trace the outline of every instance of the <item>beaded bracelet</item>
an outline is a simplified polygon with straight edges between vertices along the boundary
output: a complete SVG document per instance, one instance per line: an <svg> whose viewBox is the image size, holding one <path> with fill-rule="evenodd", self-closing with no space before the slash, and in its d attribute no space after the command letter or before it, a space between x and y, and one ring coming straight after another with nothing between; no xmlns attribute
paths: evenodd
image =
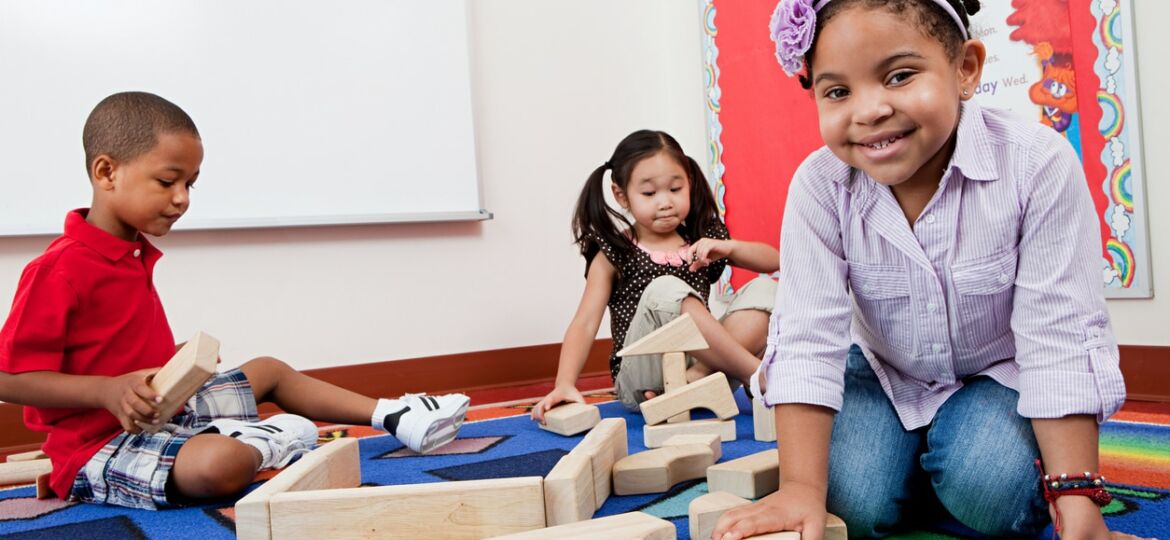
<svg viewBox="0 0 1170 540"><path fill-rule="evenodd" d="M1055 509L1054 536L1061 531L1060 514L1059 508L1054 505L1059 497L1068 495L1079 496L1086 496L1099 507L1104 507L1112 501L1112 496L1105 488L1106 478L1102 475L1086 471L1081 475L1070 476L1066 474L1062 474L1055 478L1051 475L1043 474L1041 483L1044 499ZM1041 463L1038 458L1035 462L1038 469L1042 471Z"/></svg>

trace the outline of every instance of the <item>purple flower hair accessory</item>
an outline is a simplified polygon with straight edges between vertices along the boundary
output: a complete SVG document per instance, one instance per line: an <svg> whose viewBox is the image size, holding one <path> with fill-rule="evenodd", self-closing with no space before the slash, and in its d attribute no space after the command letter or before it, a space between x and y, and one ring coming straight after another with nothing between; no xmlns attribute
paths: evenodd
<svg viewBox="0 0 1170 540"><path fill-rule="evenodd" d="M815 0L780 0L772 15L770 23L770 35L775 44L775 52L778 62L789 77L796 74L804 67L804 56L811 47L816 27L816 17Z"/></svg>

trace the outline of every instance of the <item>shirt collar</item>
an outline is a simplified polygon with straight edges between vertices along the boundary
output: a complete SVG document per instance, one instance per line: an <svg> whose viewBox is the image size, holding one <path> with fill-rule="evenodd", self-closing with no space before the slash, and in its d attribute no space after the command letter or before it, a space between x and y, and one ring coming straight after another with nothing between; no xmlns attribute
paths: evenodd
<svg viewBox="0 0 1170 540"><path fill-rule="evenodd" d="M955 149L947 169L958 168L966 179L981 181L998 180L998 171L993 159L996 154L991 134L984 119L981 107L972 100L961 103L960 115L956 138Z"/></svg>
<svg viewBox="0 0 1170 540"><path fill-rule="evenodd" d="M86 246L112 261L118 261L134 251L141 249L140 255L151 264L161 256L161 252L156 248L140 233L137 241L129 241L123 240L89 223L86 219L89 209L84 208L70 211L65 218L64 235Z"/></svg>

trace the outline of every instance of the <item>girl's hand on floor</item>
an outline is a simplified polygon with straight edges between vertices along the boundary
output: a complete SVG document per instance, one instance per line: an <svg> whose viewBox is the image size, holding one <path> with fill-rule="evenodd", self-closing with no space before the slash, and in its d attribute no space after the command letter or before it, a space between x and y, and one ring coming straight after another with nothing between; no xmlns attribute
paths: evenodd
<svg viewBox="0 0 1170 540"><path fill-rule="evenodd" d="M586 403L583 395L574 387L556 387L533 407L529 416L534 420L544 424L544 413L550 409L563 402L571 402Z"/></svg>
<svg viewBox="0 0 1170 540"><path fill-rule="evenodd" d="M731 509L721 516L712 532L711 540L737 540L776 531L801 531L801 540L822 540L827 517L824 502L823 492L795 483L782 484L781 489L752 504Z"/></svg>
<svg viewBox="0 0 1170 540"><path fill-rule="evenodd" d="M150 425L158 421L157 405L161 402L161 398L149 384L149 380L160 368L150 368L107 379L106 388L103 393L106 399L105 408L116 417L124 430L130 433L137 433L142 431L138 424Z"/></svg>

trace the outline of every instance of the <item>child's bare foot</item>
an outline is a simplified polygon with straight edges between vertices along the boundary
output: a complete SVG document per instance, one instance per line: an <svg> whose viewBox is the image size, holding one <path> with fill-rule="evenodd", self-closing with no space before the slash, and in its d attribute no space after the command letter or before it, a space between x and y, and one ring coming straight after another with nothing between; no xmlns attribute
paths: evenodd
<svg viewBox="0 0 1170 540"><path fill-rule="evenodd" d="M704 365L698 362L697 362L686 370L686 379L688 384L701 379L713 373L713 371Z"/></svg>
<svg viewBox="0 0 1170 540"><path fill-rule="evenodd" d="M653 391L649 390L645 390L647 391L644 391L644 396L646 400L649 400L654 398L657 397L657 393Z"/></svg>

